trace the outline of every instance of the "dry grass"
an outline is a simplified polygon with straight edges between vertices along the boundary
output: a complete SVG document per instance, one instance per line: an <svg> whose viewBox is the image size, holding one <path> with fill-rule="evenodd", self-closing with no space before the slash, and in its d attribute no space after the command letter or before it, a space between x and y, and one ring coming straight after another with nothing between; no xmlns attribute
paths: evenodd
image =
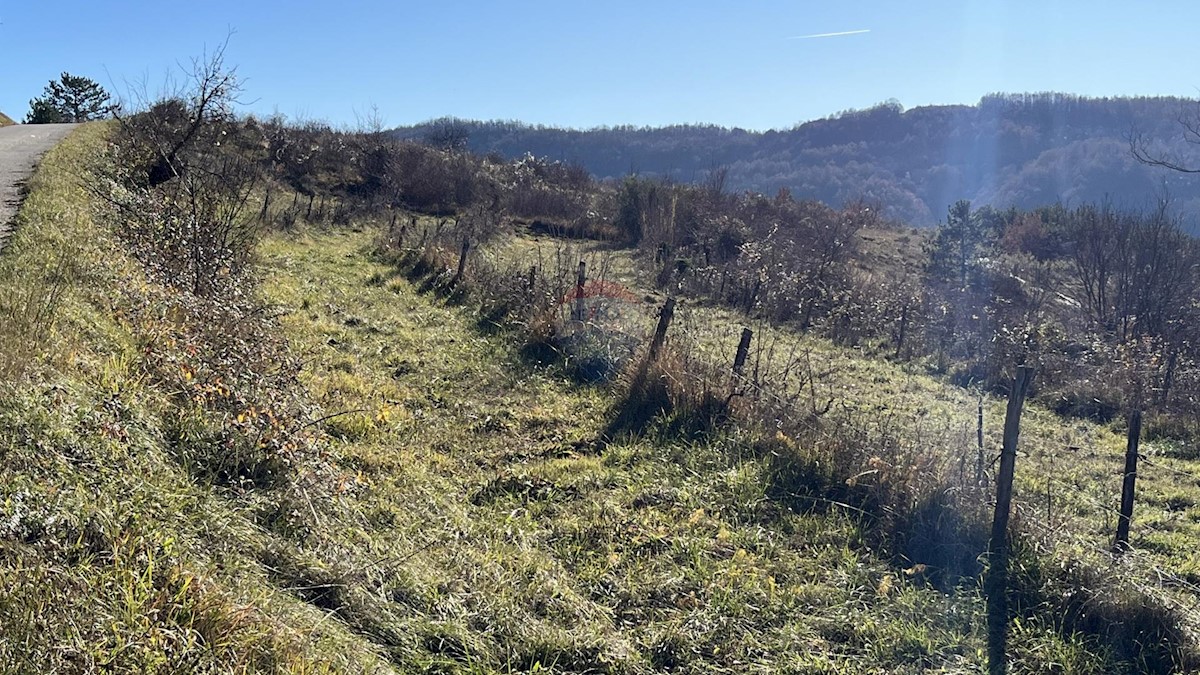
<svg viewBox="0 0 1200 675"><path fill-rule="evenodd" d="M27 277L56 292L55 311L5 335L24 355L0 389L0 672L612 672L982 673L982 601L971 584L949 594L930 586L924 572L877 548L861 515L833 503L817 509L777 493L783 457L790 471L829 456L835 439L859 441L851 457L900 465L902 457L870 451L882 438L925 451L960 443L971 396L915 373L797 336L778 334L776 354L805 349L821 375L794 390L839 398L830 415L862 433L826 435L830 445L722 425L702 434L674 433L667 419L615 439L603 433L620 401L612 388L578 385L559 368L530 365L509 334L481 330L470 290L445 298L424 292L375 255L374 232L305 230L272 236L260 247L262 294L280 313L274 328L304 365L300 375L312 412L296 422L315 435L314 452L293 455L284 482L262 484L215 481L191 469L177 445L179 413L195 414L200 428L251 424L210 405L180 406L177 384L166 381L147 359L194 358L186 344L150 344L148 335L174 336L179 314L149 312L170 289L151 283L94 217L77 170L104 142L104 125L87 126L46 157L22 216L26 221L0 268L0 289ZM1099 640L1062 631L1033 612L1016 629L1014 657L1026 672L1095 672L1123 666ZM1026 470L1062 441L1096 444L1096 471L1112 454L1111 433L1091 427L1066 440L1047 414L1032 415ZM729 349L718 315L698 306L678 325L694 346L722 359ZM51 296L47 290L0 301L13 318ZM633 268L612 260L613 277L636 284ZM1038 475L1022 474L1027 503L1034 503ZM1191 509L1183 484L1163 502ZM801 470L795 481L826 474Z"/></svg>
<svg viewBox="0 0 1200 675"><path fill-rule="evenodd" d="M944 581L943 572L969 572L986 543L987 494L973 488L978 454L975 443L976 408L981 399L984 409L985 471L989 477L1000 442L1004 399L954 386L925 373L919 364L895 364L866 350L839 347L823 339L755 322L756 339L748 367L757 386L732 401L743 417L770 428L799 429L794 440L783 433L771 452L785 461L774 468L790 476L781 493L802 493L796 504L806 509L829 499L867 506L872 521L890 521L884 548L905 564L918 563L926 576ZM1186 661L1200 631L1200 617L1191 600L1199 590L1191 550L1193 495L1200 478L1186 450L1168 442L1148 442L1148 465L1140 474L1135 551L1116 563L1108 552L1115 525L1124 439L1123 428L1062 419L1036 404L1026 412L1017 480L1018 523L1036 576L1020 587L1025 609L1067 631L1091 632L1128 668L1166 672ZM745 319L736 313L685 301L677 310L667 347L683 357L665 373L676 388L725 393L729 384L718 374L730 364ZM628 252L603 248L609 270L625 270L621 281L644 294L650 286L631 263ZM507 243L497 254L501 257L558 246L553 240L525 240ZM1105 621L1079 619L1097 615L1136 627L1119 636L1100 627ZM958 545L968 554L966 564L952 565ZM1056 592L1076 599L1065 603L1055 599ZM1144 605L1157 609L1143 615Z"/></svg>
<svg viewBox="0 0 1200 675"><path fill-rule="evenodd" d="M278 544L257 522L255 495L230 494L196 482L163 440L170 394L146 377L137 335L156 324L132 325L126 292L164 293L150 284L94 218L82 168L97 157L108 129L101 123L82 128L45 157L21 213L21 227L0 265L0 302L9 318L3 329L8 367L0 388L0 564L0 672L180 672L318 672L332 670L371 670L382 663L337 623L275 586L261 560Z"/></svg>

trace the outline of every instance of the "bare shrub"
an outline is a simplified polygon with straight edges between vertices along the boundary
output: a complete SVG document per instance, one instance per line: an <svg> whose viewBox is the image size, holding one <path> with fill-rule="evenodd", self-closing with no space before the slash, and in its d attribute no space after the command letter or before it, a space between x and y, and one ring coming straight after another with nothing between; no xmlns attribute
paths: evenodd
<svg viewBox="0 0 1200 675"><path fill-rule="evenodd" d="M110 150L109 170L98 181L94 191L116 210L116 217L126 225L118 231L155 279L202 297L233 293L251 258L259 227L246 205L260 177L256 166L229 143L242 131L232 111L239 89L235 72L224 67L222 46L210 59L193 61L186 88L135 113L119 115L120 128Z"/></svg>

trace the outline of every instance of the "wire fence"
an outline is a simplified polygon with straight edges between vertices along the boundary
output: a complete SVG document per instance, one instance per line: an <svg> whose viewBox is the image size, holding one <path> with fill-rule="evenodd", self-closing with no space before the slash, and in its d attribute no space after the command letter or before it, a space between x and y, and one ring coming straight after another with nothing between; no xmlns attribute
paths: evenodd
<svg viewBox="0 0 1200 675"><path fill-rule="evenodd" d="M578 246L560 246L536 251L499 253L482 249L467 267L467 276L482 280L485 295L513 288L550 315L558 336L584 332L601 340L597 348L619 351L624 362L645 367L656 361L654 374L682 398L721 400L732 413L766 431L851 453L860 465L849 480L907 480L910 501L927 489L946 489L980 509L991 505L991 470L999 453L996 432L1000 402L981 393L932 385L919 374L868 359L702 302L670 302L673 314L664 334L656 336L668 299L658 293L638 292L613 257ZM1060 451L1043 448L1044 457L1019 481L1015 503L1018 525L1041 554L1054 557L1084 551L1099 568L1120 576L1120 583L1180 613L1191 635L1200 637L1200 586L1169 567L1169 554L1135 547L1115 556L1111 544L1119 509L1121 464L1111 466L1111 484L1058 472L1079 467L1078 451L1097 448L1074 446ZM1142 484L1193 489L1200 485L1200 476L1142 454ZM414 251L450 260L455 250L446 236L425 237ZM1133 531L1141 537L1176 533L1136 518ZM746 329L753 333L739 369L735 365ZM657 337L663 346L653 359L650 349ZM1029 460L1018 459L1018 475ZM1087 433L1093 442L1100 430Z"/></svg>

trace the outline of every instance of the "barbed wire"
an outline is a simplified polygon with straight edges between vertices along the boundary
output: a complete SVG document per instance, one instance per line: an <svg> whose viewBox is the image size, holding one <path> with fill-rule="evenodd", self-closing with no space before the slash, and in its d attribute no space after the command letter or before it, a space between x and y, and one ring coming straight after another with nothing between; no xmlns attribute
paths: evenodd
<svg viewBox="0 0 1200 675"><path fill-rule="evenodd" d="M1131 573L1123 575L1123 584L1177 611L1190 622L1193 633L1200 631L1200 586L1191 583L1159 565L1144 553L1135 549L1130 549L1117 554L1110 548L1104 548L1076 533L1053 527L1034 519L1022 519L1023 524L1042 531L1047 541L1066 541L1070 544L1095 554L1108 563L1110 571L1123 566ZM1165 578L1177 587L1191 592L1193 601L1187 604L1175 595L1163 593L1170 589L1162 583ZM1139 576L1147 578L1157 577L1160 585L1156 586L1139 581ZM1042 553L1051 555L1057 552L1054 547L1038 547ZM1140 569L1134 562L1142 562Z"/></svg>
<svg viewBox="0 0 1200 675"><path fill-rule="evenodd" d="M1153 460L1144 453L1139 452L1139 461L1151 467L1169 474L1183 479L1194 484L1200 482L1200 476L1170 467Z"/></svg>
<svg viewBox="0 0 1200 675"><path fill-rule="evenodd" d="M835 384L826 378L836 370L834 355L824 354L828 371L819 379L814 371L812 348L803 344L803 336L791 336L787 343L760 319L715 323L711 314L697 319L693 303L680 304L666 342L675 358L683 359L684 369L661 368L656 373L683 391L693 388L722 394L777 417L777 427L802 428L811 425L813 415L796 410L806 396L815 413L818 409L816 388L823 387L831 392ZM1021 525L1042 536L1032 541L1045 554L1060 553L1064 545L1077 547L1115 565L1132 569L1146 578L1158 578L1158 586L1141 581L1134 575L1125 575L1126 585L1164 603L1185 616L1194 631L1200 631L1200 587L1161 565L1155 554L1138 548L1127 549L1119 556L1084 533L1062 526L1064 522L1088 522L1088 515L1070 515L1055 525L1052 509L1046 521L1037 516L1040 506L1027 499L1014 502ZM626 304L628 327L620 320L597 320L593 314L580 324L623 337L634 345L635 356L645 348L662 308L648 296L644 302ZM1030 495L1045 495L1051 503L1085 505L1095 515L1120 518L1120 509L1082 489L1079 485L1046 471L1046 491L1031 490ZM975 410L964 413L960 433L952 433L953 416L946 416L941 442L958 435L963 451L959 458L943 451L933 468L942 475L957 462L961 471L969 454L979 448L968 441ZM742 328L753 326L753 365L746 364L751 373L737 377L732 370L733 359L720 364L718 344L731 351ZM1139 458L1152 469L1192 483L1200 482L1200 476L1165 465L1142 454ZM569 266L564 266L558 253L559 268L553 285L560 288L573 288ZM1191 592L1194 601L1187 605L1166 590ZM1151 534L1171 533L1141 521L1138 530ZM500 254L489 254L482 263L500 268ZM568 302L561 302L557 309L561 320L569 311ZM998 454L994 447L984 455L989 461ZM602 265L600 279L606 278L610 268ZM830 403L839 398L845 407L847 397L829 396ZM786 348L786 357L776 354ZM986 500L986 489L979 495Z"/></svg>

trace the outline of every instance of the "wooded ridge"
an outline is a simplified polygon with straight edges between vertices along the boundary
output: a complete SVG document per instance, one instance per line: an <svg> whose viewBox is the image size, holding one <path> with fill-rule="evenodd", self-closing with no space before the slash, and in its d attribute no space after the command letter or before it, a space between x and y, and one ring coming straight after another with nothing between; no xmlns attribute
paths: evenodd
<svg viewBox="0 0 1200 675"><path fill-rule="evenodd" d="M577 163L601 179L634 173L667 176L683 182L701 181L716 167L727 168L727 188L772 194L785 187L798 197L816 199L835 205L862 198L884 204L890 216L914 225L935 224L954 200L967 199L980 206L1031 208L1060 201L1070 206L1107 199L1130 208L1146 207L1148 195L1166 190L1180 213L1192 221L1200 212L1200 182L1137 162L1130 152L1130 136L1139 134L1164 152L1187 153L1179 120L1196 114L1197 101L1173 97L1089 98L1057 93L988 95L975 105L926 106L906 110L893 101L864 110L852 110L782 130L754 131L710 125L680 125L661 127L612 126L583 130L531 125L513 121L474 121L446 118L392 130L396 136L463 146L479 154L494 153L510 159L526 154Z"/></svg>

